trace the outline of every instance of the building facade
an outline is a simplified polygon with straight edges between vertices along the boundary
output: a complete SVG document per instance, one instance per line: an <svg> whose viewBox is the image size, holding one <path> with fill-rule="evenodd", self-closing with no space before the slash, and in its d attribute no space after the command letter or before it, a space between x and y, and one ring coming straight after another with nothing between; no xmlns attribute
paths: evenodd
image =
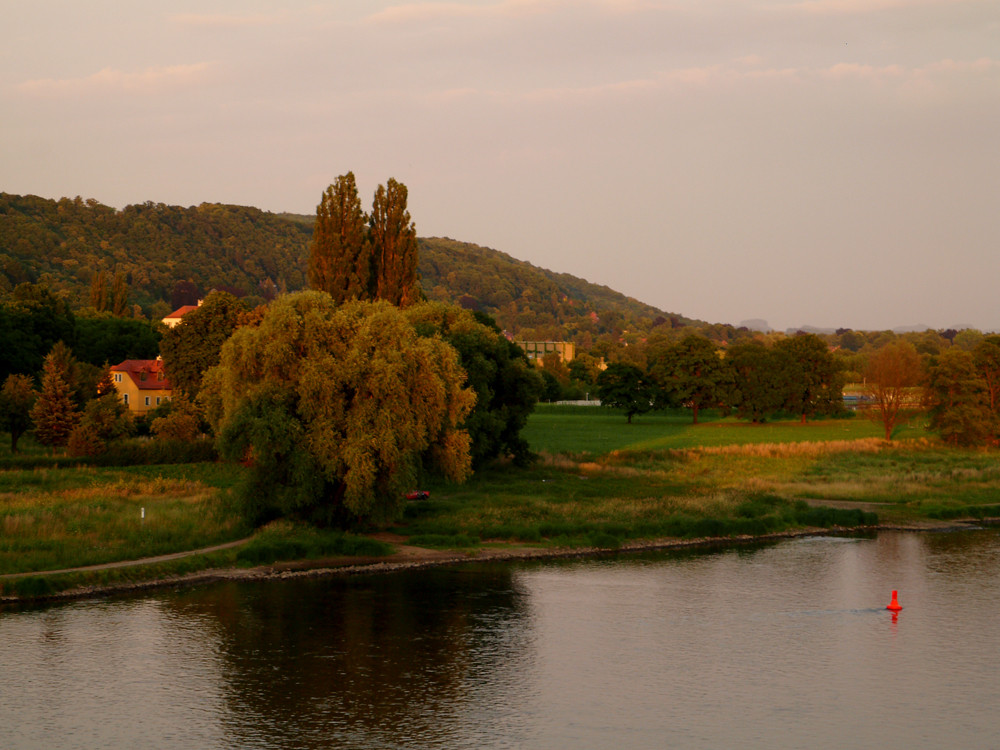
<svg viewBox="0 0 1000 750"><path fill-rule="evenodd" d="M162 359L153 360L127 360L110 368L112 382L123 402L133 414L143 414L152 410L172 397L172 387L166 376Z"/></svg>

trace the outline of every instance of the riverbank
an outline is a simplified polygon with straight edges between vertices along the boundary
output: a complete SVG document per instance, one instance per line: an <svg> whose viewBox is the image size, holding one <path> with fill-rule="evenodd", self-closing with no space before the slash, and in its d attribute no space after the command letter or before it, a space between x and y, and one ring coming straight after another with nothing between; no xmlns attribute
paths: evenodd
<svg viewBox="0 0 1000 750"><path fill-rule="evenodd" d="M948 522L929 520L903 524L882 524L871 527L843 528L807 528L760 535L747 535L690 539L662 539L622 543L619 547L545 548L517 545L488 546L461 552L417 547L403 543L397 535L385 533L374 535L379 541L393 543L397 550L391 557L340 557L318 560L295 561L247 568L232 567L203 570L186 574L140 581L125 581L107 585L86 585L61 591L29 596L0 596L0 606L29 605L128 595L157 589L188 587L230 581L252 582L362 575L379 575L453 565L559 559L581 559L631 553L765 544L789 539L819 536L863 535L885 531L901 531L942 533L975 529L1000 524L1000 518ZM113 563L108 567L123 567L143 561ZM51 574L80 571L51 571Z"/></svg>

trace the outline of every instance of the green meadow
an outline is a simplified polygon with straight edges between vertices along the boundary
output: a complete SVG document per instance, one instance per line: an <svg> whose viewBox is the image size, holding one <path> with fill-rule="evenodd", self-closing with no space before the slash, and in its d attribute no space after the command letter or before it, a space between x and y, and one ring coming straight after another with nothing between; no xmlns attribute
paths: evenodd
<svg viewBox="0 0 1000 750"><path fill-rule="evenodd" d="M709 413L695 426L685 410L639 416L629 425L623 415L602 408L541 405L523 433L539 457L530 467L493 464L461 486L428 480L429 499L409 502L403 517L390 530L414 546L469 550L492 546L546 548L615 547L655 539L759 536L799 528L837 528L995 518L1000 516L1000 456L997 451L946 448L917 421L897 431L891 444L881 440L878 426L860 417L801 423L792 418L754 425ZM373 529L357 529L351 534L313 529L285 521L253 532L241 523L231 503L231 489L240 479L242 467L217 463L101 468L60 461L55 455L26 468L0 450L0 577L0 594L37 594L84 584L109 584L169 576L201 569L345 556L391 555L393 549L365 535ZM153 565L42 577L31 573L142 558L207 547L248 537L252 540L240 547Z"/></svg>

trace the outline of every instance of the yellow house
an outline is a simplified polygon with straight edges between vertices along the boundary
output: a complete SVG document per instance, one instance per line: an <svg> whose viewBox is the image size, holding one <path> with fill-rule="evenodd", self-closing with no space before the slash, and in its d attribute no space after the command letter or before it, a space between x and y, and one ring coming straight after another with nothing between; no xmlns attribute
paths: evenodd
<svg viewBox="0 0 1000 750"><path fill-rule="evenodd" d="M154 409L162 403L171 399L172 387L166 376L162 359L153 360L126 360L110 369L112 381L123 402L133 414L143 414Z"/></svg>

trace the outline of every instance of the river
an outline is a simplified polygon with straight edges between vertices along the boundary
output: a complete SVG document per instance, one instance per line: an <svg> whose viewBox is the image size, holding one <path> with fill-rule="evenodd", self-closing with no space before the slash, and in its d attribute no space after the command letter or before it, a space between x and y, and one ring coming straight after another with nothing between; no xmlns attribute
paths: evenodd
<svg viewBox="0 0 1000 750"><path fill-rule="evenodd" d="M0 612L0 748L74 748L574 748L1000 748L1000 681L996 665L1000 632L1000 532L985 530L949 533L883 532L871 538L810 537L761 546L576 560L460 566L379 576L259 583L231 583L124 598ZM894 588L904 609L896 616L885 609Z"/></svg>

